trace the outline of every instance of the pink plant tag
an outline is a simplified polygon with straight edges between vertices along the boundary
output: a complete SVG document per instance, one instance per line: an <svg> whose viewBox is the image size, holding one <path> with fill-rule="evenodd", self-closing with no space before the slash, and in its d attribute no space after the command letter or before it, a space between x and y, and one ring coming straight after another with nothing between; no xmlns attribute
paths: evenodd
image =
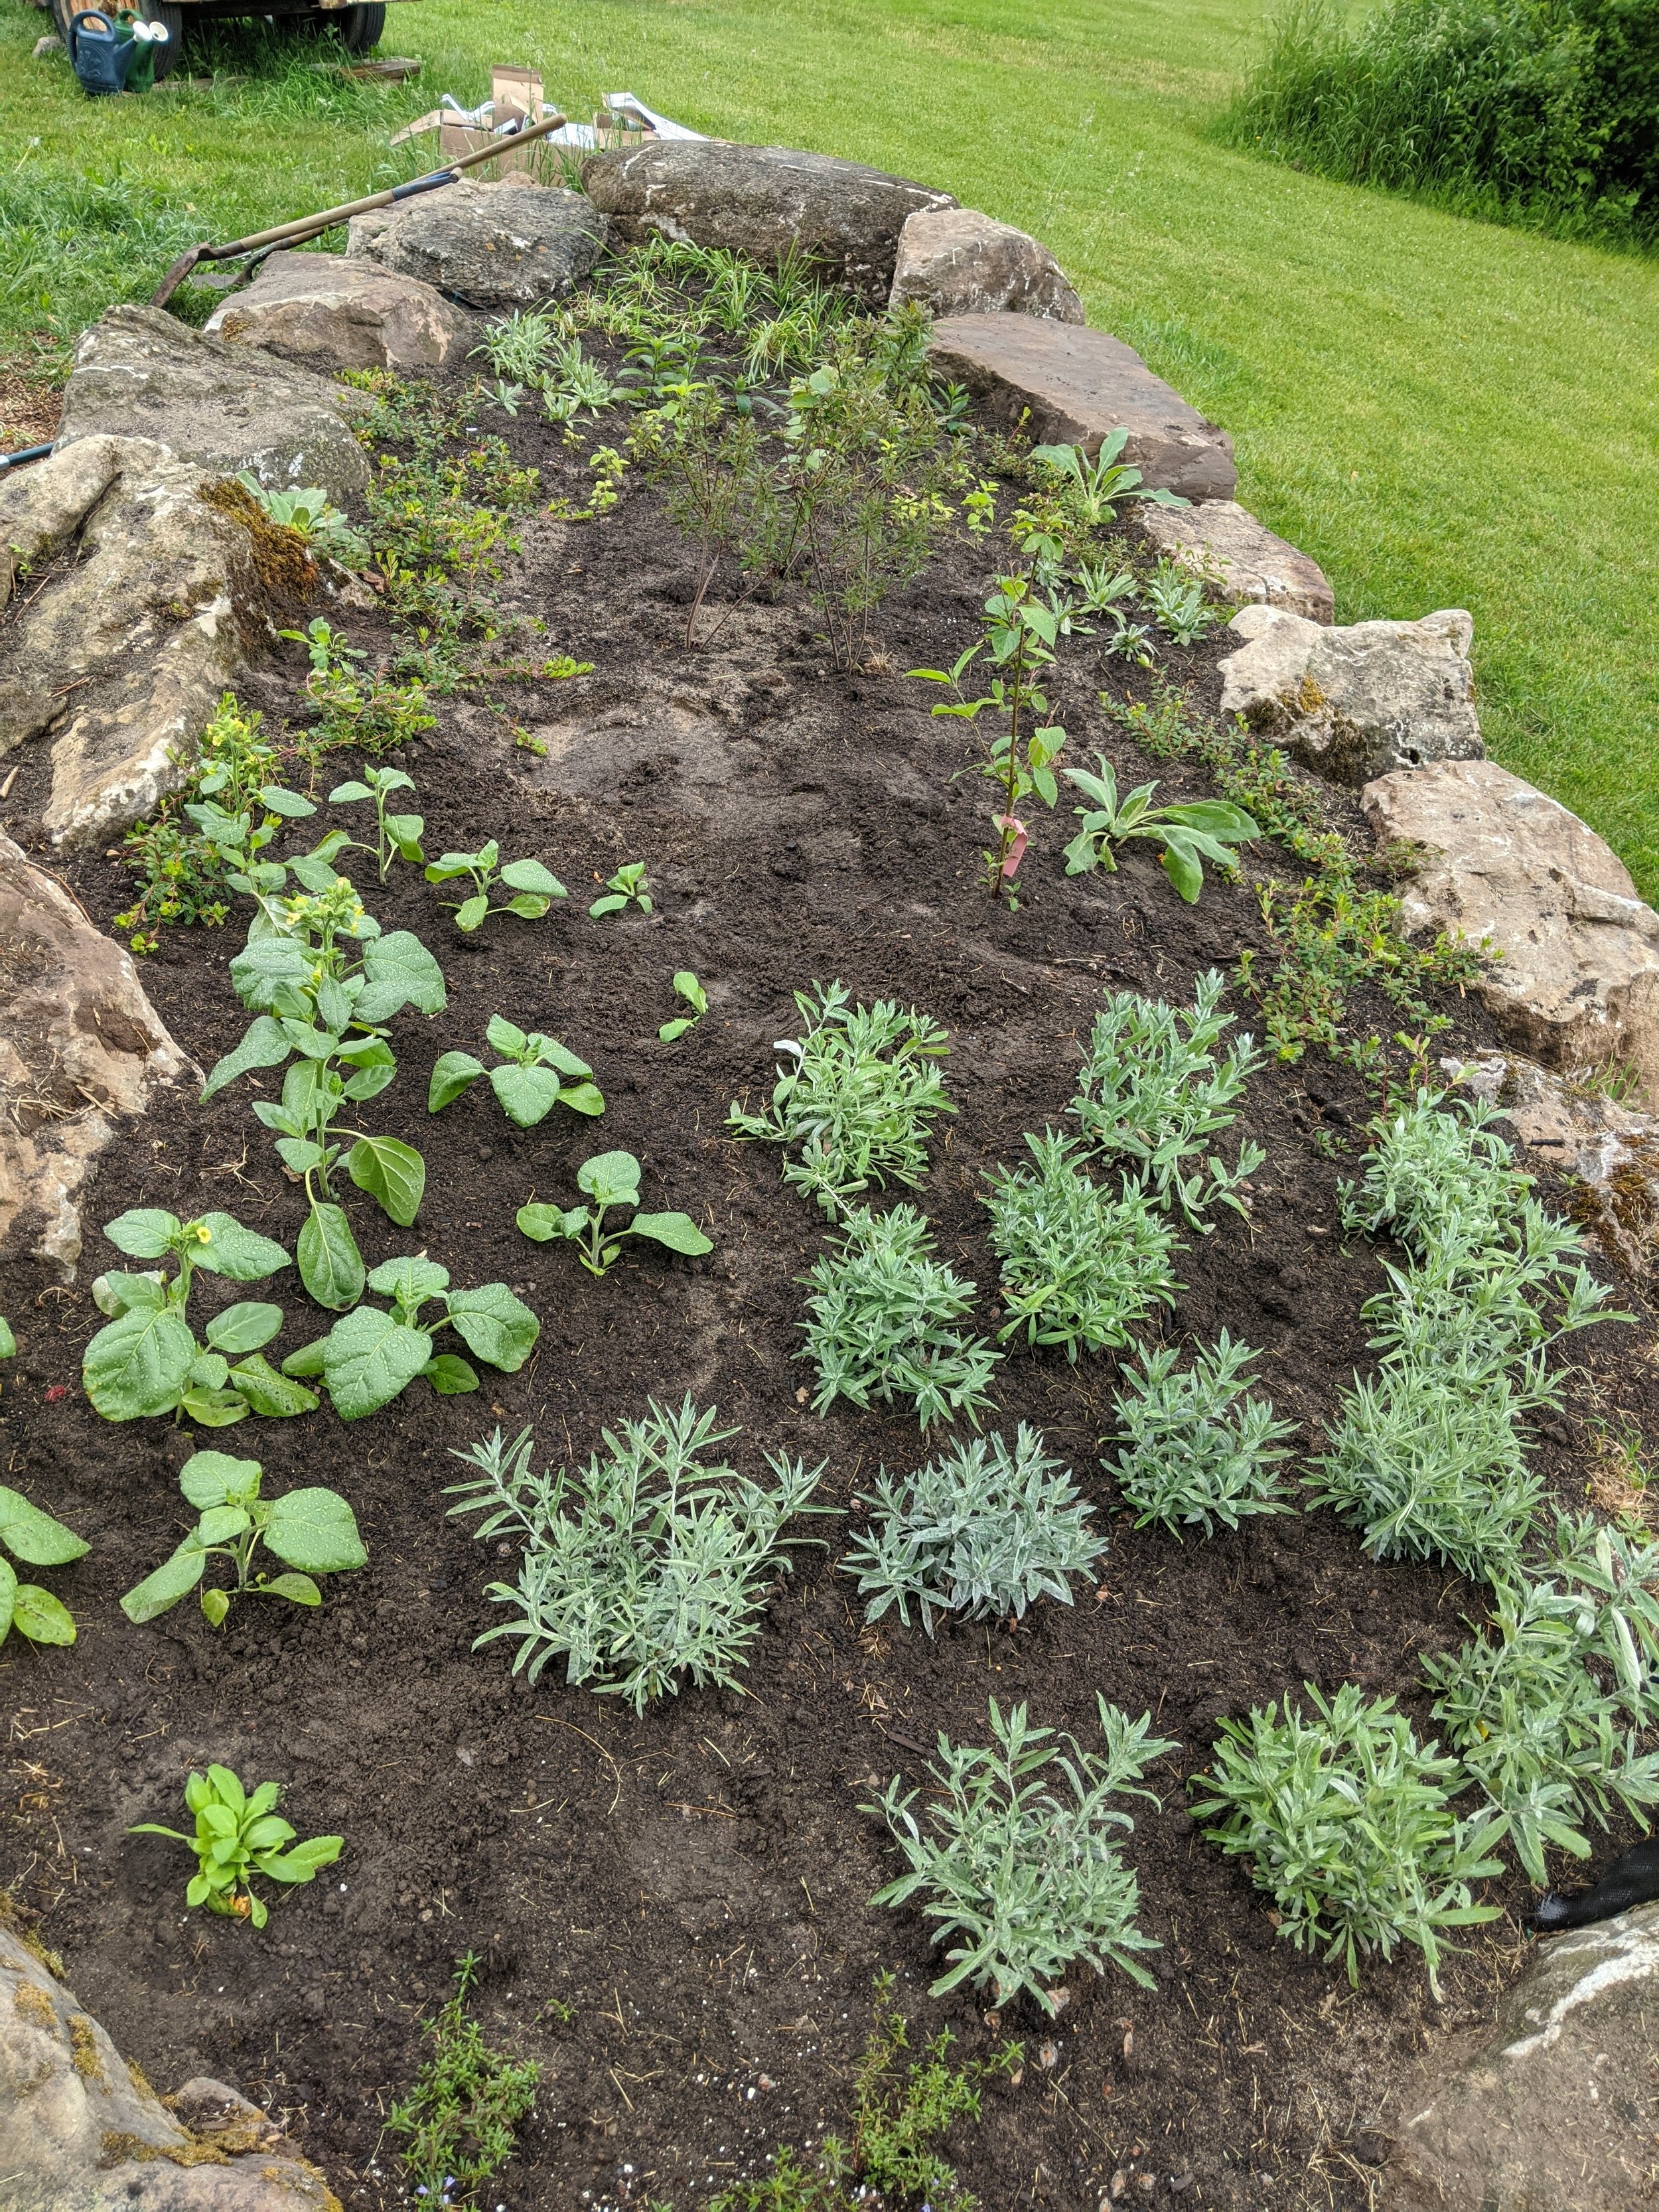
<svg viewBox="0 0 1659 2212"><path fill-rule="evenodd" d="M1020 818L1006 814L994 817L994 826L1002 832L1013 832L1013 840L1002 861L1001 874L1004 879L1011 879L1017 874L1028 843L1028 835L1025 824Z"/></svg>

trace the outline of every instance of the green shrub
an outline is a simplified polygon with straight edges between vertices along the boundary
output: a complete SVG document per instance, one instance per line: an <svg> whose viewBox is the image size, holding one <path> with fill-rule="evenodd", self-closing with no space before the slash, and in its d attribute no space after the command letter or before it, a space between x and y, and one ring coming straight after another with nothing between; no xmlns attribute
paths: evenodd
<svg viewBox="0 0 1659 2212"><path fill-rule="evenodd" d="M1199 1347L1190 1369L1177 1374L1178 1349L1168 1347L1144 1352L1139 1369L1127 1371L1127 1392L1116 1401L1120 1433L1128 1441L1114 1469L1126 1501L1138 1511L1137 1527L1159 1523L1178 1537L1182 1525L1200 1524L1207 1537L1218 1523L1234 1529L1243 1516L1291 1510L1274 1465L1290 1455L1280 1439L1294 1433L1294 1425L1274 1419L1272 1401L1244 1396L1249 1384L1243 1370L1259 1355L1224 1330L1213 1347Z"/></svg>
<svg viewBox="0 0 1659 2212"><path fill-rule="evenodd" d="M478 2022L465 2011L465 1998L477 1977L477 1956L470 1953L458 1963L454 1993L422 2028L431 2047L408 2099L394 2105L386 2120L389 2130L407 2142L398 2154L410 2200L436 2206L474 2202L477 2192L513 2155L516 2124L532 2111L541 2069L534 2061L514 2061L486 2045Z"/></svg>
<svg viewBox="0 0 1659 2212"><path fill-rule="evenodd" d="M1131 1177L1120 1197L1091 1180L1074 1157L1082 1142L1049 1131L1024 1139L1036 1164L989 1170L990 1245L1002 1263L1001 1291L1012 1317L998 1334L1002 1342L1023 1329L1029 1345L1060 1346L1074 1363L1079 1352L1126 1345L1158 1303L1171 1306L1180 1288L1169 1266L1176 1245L1172 1230L1149 1203L1141 1181Z"/></svg>
<svg viewBox="0 0 1659 2212"><path fill-rule="evenodd" d="M1504 1832L1501 1818L1487 1813L1459 1821L1450 1801L1465 1784L1455 1759L1419 1744L1407 1720L1386 1697L1368 1703L1351 1682L1330 1703L1310 1684L1304 1688L1315 1717L1271 1703L1242 1722L1224 1721L1211 1770L1191 1778L1188 1787L1211 1792L1192 1808L1207 1838L1230 1856L1242 1857L1280 1915L1279 1932L1305 1951L1325 1946L1328 1960L1344 1960L1350 1981L1357 1986L1358 1958L1376 1950L1387 1960L1402 1939L1423 1951L1436 1995L1443 1930L1495 1918L1499 1908L1474 1904L1468 1884L1502 1870L1487 1849Z"/></svg>
<svg viewBox="0 0 1659 2212"><path fill-rule="evenodd" d="M957 1613L969 1619L996 1615L1023 1617L1028 1605L1044 1595L1071 1603L1070 1577L1091 1571L1108 1546L1087 1527L1094 1509L1079 1498L1072 1473L1046 1452L1042 1434L1021 1422L1012 1449L1002 1437L976 1437L949 1449L910 1475L896 1478L881 1470L873 1493L861 1498L871 1516L867 1533L842 1561L842 1571L857 1576L868 1620L875 1620L894 1605L908 1627L912 1598L931 1637L936 1613Z"/></svg>

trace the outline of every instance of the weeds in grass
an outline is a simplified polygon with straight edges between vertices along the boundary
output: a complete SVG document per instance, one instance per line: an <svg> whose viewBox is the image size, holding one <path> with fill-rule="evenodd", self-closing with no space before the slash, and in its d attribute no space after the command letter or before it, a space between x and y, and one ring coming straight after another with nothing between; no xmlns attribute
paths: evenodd
<svg viewBox="0 0 1659 2212"><path fill-rule="evenodd" d="M1097 1701L1105 1756L1030 1724L1023 1704L1005 1717L994 1698L988 1706L993 1748L956 1747L941 1733L925 1827L912 1809L920 1793L895 1778L878 1802L864 1809L883 1815L910 1870L874 1894L872 1904L896 1906L918 1898L936 1944L945 1944L948 1971L931 1986L937 1996L966 1981L989 1990L999 2006L1027 1991L1047 2013L1057 2012L1054 1992L1069 1966L1080 1959L1101 1973L1109 1960L1144 1987L1154 1985L1137 1954L1161 1948L1136 1926L1139 1885L1115 1838L1133 1829L1132 1816L1106 1801L1119 1795L1158 1799L1139 1783L1148 1765L1178 1745L1152 1736L1149 1714L1134 1722L1102 1697Z"/></svg>
<svg viewBox="0 0 1659 2212"><path fill-rule="evenodd" d="M574 1480L564 1471L532 1474L532 1430L504 1443L500 1431L458 1456L480 1473L447 1492L460 1498L451 1516L484 1515L473 1533L481 1541L507 1534L524 1547L517 1585L492 1583L487 1595L514 1614L482 1634L474 1649L506 1637L518 1640L513 1667L533 1682L550 1658L565 1657L567 1681L625 1698L636 1711L691 1682L735 1689L777 1577L789 1569L785 1525L807 1510L823 1472L781 1453L767 1455L771 1486L746 1478L714 1455L738 1431L718 1431L714 1408L699 1413L689 1395L677 1410L650 1402L643 1417L603 1433L605 1449Z"/></svg>
<svg viewBox="0 0 1659 2212"><path fill-rule="evenodd" d="M541 2069L534 2061L512 2059L486 2045L479 2022L466 2011L465 2000L476 1983L479 1959L471 1952L458 1961L453 1993L422 2029L431 2047L408 2098L392 2106L386 2125L406 2144L398 2154L409 2195L434 2207L468 2203L513 2156L517 2126L532 2111Z"/></svg>
<svg viewBox="0 0 1659 2212"><path fill-rule="evenodd" d="M1139 1368L1127 1371L1125 1393L1117 1399L1118 1432L1127 1443L1113 1468L1127 1502L1137 1510L1137 1526L1160 1525L1179 1537L1182 1526L1200 1525L1208 1537L1218 1524L1234 1529L1244 1516L1292 1510L1276 1467L1291 1455L1282 1440L1294 1434L1296 1425L1274 1419L1271 1401L1246 1396L1251 1380L1244 1371L1258 1354L1223 1330L1213 1346L1199 1346L1190 1368L1177 1373L1178 1352L1174 1346L1143 1352Z"/></svg>
<svg viewBox="0 0 1659 2212"><path fill-rule="evenodd" d="M1023 1331L1029 1345L1061 1346L1073 1363L1080 1352L1123 1346L1158 1304L1172 1305L1180 1287L1170 1269L1176 1241L1167 1220L1150 1204L1141 1181L1129 1177L1120 1196L1091 1180L1074 1154L1083 1149L1082 1140L1047 1131L1025 1139L1036 1165L989 1170L990 1246L1001 1262L1001 1293L1011 1316L999 1333L1000 1342Z"/></svg>

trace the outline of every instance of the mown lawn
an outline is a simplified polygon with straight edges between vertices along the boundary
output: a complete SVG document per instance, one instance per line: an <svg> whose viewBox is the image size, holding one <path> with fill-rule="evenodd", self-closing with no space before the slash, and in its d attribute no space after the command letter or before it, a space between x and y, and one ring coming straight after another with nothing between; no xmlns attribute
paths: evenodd
<svg viewBox="0 0 1659 2212"><path fill-rule="evenodd" d="M1244 501L1326 565L1345 621L1462 605L1474 611L1483 719L1492 752L1580 811L1620 850L1650 898L1659 898L1659 605L1655 551L1659 501L1659 264L1473 222L1254 161L1207 142L1203 129L1249 52L1258 0L758 0L422 1L391 10L385 49L424 57L423 82L393 91L338 84L225 42L217 52L241 83L115 103L81 100L61 61L28 58L46 19L20 0L0 3L0 351L27 358L40 331L58 345L108 296L143 292L179 244L296 213L416 168L385 148L389 130L447 90L482 97L490 60L539 62L550 94L585 114L602 91L626 88L700 128L866 158L916 175L1046 238L1080 283L1094 322L1118 331L1236 437Z"/></svg>

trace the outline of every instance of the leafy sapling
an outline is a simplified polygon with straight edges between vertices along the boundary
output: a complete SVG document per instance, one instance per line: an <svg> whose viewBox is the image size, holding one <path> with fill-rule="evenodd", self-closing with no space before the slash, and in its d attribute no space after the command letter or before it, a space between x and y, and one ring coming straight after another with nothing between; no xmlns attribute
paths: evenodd
<svg viewBox="0 0 1659 2212"><path fill-rule="evenodd" d="M1170 1266L1176 1245L1172 1228L1135 1177L1127 1179L1121 1196L1091 1179L1077 1157L1082 1141L1048 1131L1025 1139L1036 1164L989 1170L990 1245L1002 1263L1000 1291L1011 1317L999 1333L999 1342L1023 1332L1030 1346L1059 1346L1074 1363L1079 1352L1123 1346L1159 1304L1172 1305L1179 1289Z"/></svg>
<svg viewBox="0 0 1659 2212"><path fill-rule="evenodd" d="M707 1012L708 1002L704 988L693 971L681 970L673 975L672 986L675 995L691 1009L689 1015L673 1018L660 1025L658 1033L659 1041L668 1043L675 1042L695 1027Z"/></svg>
<svg viewBox="0 0 1659 2212"><path fill-rule="evenodd" d="M487 1043L503 1058L503 1064L488 1072L491 1087L507 1117L522 1128L538 1126L556 1106L563 1106L587 1117L605 1112L604 1097L592 1079L593 1070L555 1038L538 1032L524 1032L499 1015L492 1017L486 1028ZM434 1114L450 1104L487 1070L474 1056L456 1049L441 1055L434 1066L428 1091L428 1111Z"/></svg>
<svg viewBox="0 0 1659 2212"><path fill-rule="evenodd" d="M310 1607L323 1601L314 1576L362 1568L368 1559L349 1504L327 1487L312 1486L294 1490L274 1500L261 1498L261 1463L210 1450L197 1452L180 1470L180 1490L200 1517L169 1559L122 1597L122 1609L135 1624L157 1619L201 1584L210 1559L226 1559L236 1577L231 1588L210 1587L201 1591L201 1610L211 1626L221 1626L236 1598L250 1595L271 1596ZM262 1545L286 1571L271 1576L253 1559Z"/></svg>
<svg viewBox="0 0 1659 2212"><path fill-rule="evenodd" d="M1067 780L1095 803L1092 808L1074 808L1083 825L1064 852L1067 875L1087 873L1097 866L1115 872L1113 845L1140 839L1162 846L1161 866L1186 903L1195 904L1202 890L1204 861L1231 873L1237 865L1232 848L1261 834L1253 817L1226 800L1198 800L1155 809L1151 804L1158 782L1143 784L1119 800L1114 766L1103 755L1097 755L1097 775L1073 768L1064 771Z"/></svg>
<svg viewBox="0 0 1659 2212"><path fill-rule="evenodd" d="M423 817L411 813L388 813L387 804L395 791L416 789L413 780L402 771L389 767L369 767L362 780L349 780L337 786L328 794L330 805L352 804L372 799L375 812L375 840L373 845L356 841L337 849L358 849L374 854L381 883L385 884L393 860L399 858L412 864L423 864L426 857L419 841L424 826Z"/></svg>
<svg viewBox="0 0 1659 2212"><path fill-rule="evenodd" d="M76 1640L76 1624L69 1610L55 1595L31 1583L20 1582L6 1553L27 1565L40 1567L64 1565L85 1555L90 1547L64 1525L8 1486L0 1486L0 1645L13 1629L29 1642L45 1645L69 1645Z"/></svg>
<svg viewBox="0 0 1659 2212"><path fill-rule="evenodd" d="M368 1273L368 1288L392 1300L390 1312L362 1304L341 1317L326 1337L303 1347L283 1362L283 1375L324 1378L335 1412L344 1420L362 1419L389 1404L416 1377L424 1376L440 1395L459 1395L478 1389L479 1377L466 1358L434 1348L437 1331L452 1326L474 1357L505 1372L517 1372L529 1357L541 1330L538 1318L502 1283L488 1284L470 1291L450 1292L448 1271L421 1255L389 1261ZM421 1320L421 1309L440 1301L441 1310L431 1320Z"/></svg>
<svg viewBox="0 0 1659 2212"><path fill-rule="evenodd" d="M567 896L565 887L539 862L531 858L501 865L499 842L492 838L474 853L447 852L425 868L426 879L437 884L467 877L474 886L471 895L459 902L440 901L454 911L457 926L467 933L478 928L490 914L510 913L527 920L544 916L554 899ZM499 905L492 905L491 897L497 883L514 895Z"/></svg>
<svg viewBox="0 0 1659 2212"><path fill-rule="evenodd" d="M592 1157L577 1170L577 1187L591 1202L566 1210L544 1203L526 1203L515 1217L520 1231L538 1243L563 1238L576 1242L581 1265L595 1276L603 1277L619 1255L624 1237L640 1236L688 1256L700 1256L714 1249L712 1243L684 1212L635 1213L628 1226L605 1225L605 1213L617 1207L638 1208L641 1167L637 1158L623 1150Z"/></svg>
<svg viewBox="0 0 1659 2212"><path fill-rule="evenodd" d="M205 1347L198 1342L186 1313L191 1285L198 1269L239 1282L260 1281L293 1263L284 1248L215 1212L187 1223L159 1208L130 1210L106 1226L105 1236L131 1257L175 1265L170 1279L161 1265L137 1273L113 1271L100 1276L92 1286L94 1301L111 1321L89 1341L82 1358L83 1383L96 1410L112 1421L150 1418L177 1413L208 1426L228 1426L253 1412L277 1418L313 1410L315 1395L285 1381L258 1353L282 1327L283 1310L274 1304L243 1301L222 1310L207 1323Z"/></svg>
<svg viewBox="0 0 1659 2212"><path fill-rule="evenodd" d="M1223 1330L1213 1347L1199 1346L1191 1367L1177 1374L1178 1349L1172 1347L1143 1351L1139 1369L1127 1370L1126 1391L1116 1402L1120 1433L1127 1442L1114 1468L1124 1497L1138 1513L1137 1526L1160 1525L1179 1537L1182 1525L1200 1524L1208 1537L1218 1524L1234 1529L1243 1516L1292 1510L1275 1468L1290 1453L1281 1440L1293 1434L1295 1425L1274 1419L1271 1401L1245 1396L1250 1382L1244 1370L1258 1354Z"/></svg>
<svg viewBox="0 0 1659 2212"><path fill-rule="evenodd" d="M185 1787L185 1807L196 1818L192 1835L153 1823L137 1824L128 1833L160 1835L185 1844L195 1851L199 1867L186 1889L187 1907L206 1905L210 1912L249 1920L257 1929L265 1927L270 1910L251 1887L254 1875L290 1887L305 1885L338 1858L345 1839L335 1834L295 1844L296 1830L274 1813L282 1796L280 1784L267 1781L248 1793L233 1770L214 1764L203 1774L191 1772Z"/></svg>
<svg viewBox="0 0 1659 2212"><path fill-rule="evenodd" d="M596 918L623 911L631 904L637 906L641 912L649 916L654 908L644 862L631 862L622 865L605 883L604 893L588 906L589 917Z"/></svg>

